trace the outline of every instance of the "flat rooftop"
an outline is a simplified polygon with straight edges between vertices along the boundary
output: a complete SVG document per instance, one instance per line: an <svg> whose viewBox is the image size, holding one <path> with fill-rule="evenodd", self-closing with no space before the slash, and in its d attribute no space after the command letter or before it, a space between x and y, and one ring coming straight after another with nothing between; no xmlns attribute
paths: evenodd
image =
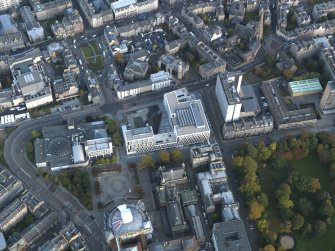
<svg viewBox="0 0 335 251"><path fill-rule="evenodd" d="M310 79L297 81L289 82L289 87L293 94L297 93L301 93L318 92L322 92L322 87L318 79L316 78L312 79Z"/></svg>

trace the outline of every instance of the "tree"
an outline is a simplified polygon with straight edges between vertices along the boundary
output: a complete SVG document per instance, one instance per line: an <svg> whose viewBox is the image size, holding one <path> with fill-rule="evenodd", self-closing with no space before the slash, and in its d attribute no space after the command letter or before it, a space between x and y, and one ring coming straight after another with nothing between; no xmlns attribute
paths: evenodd
<svg viewBox="0 0 335 251"><path fill-rule="evenodd" d="M268 244L261 250L266 251L276 251L273 245L272 244Z"/></svg>
<svg viewBox="0 0 335 251"><path fill-rule="evenodd" d="M282 220L290 220L293 216L294 213L293 213L292 209L288 208L282 208L280 211L281 216Z"/></svg>
<svg viewBox="0 0 335 251"><path fill-rule="evenodd" d="M253 201L249 202L249 217L251 220L255 220L259 219L262 215L264 211L264 206L256 201L257 200L251 200Z"/></svg>
<svg viewBox="0 0 335 251"><path fill-rule="evenodd" d="M250 144L250 142L247 146L247 156L248 156L254 159L257 157L258 153L257 147L256 149L253 145L254 144Z"/></svg>
<svg viewBox="0 0 335 251"><path fill-rule="evenodd" d="M313 212L314 208L313 210L313 206L312 204L308 199L304 198L300 198L297 203L296 206L297 204L297 210L302 214L305 216L306 216Z"/></svg>
<svg viewBox="0 0 335 251"><path fill-rule="evenodd" d="M114 59L117 64L122 64L124 61L123 54L121 53L117 53L114 55Z"/></svg>
<svg viewBox="0 0 335 251"><path fill-rule="evenodd" d="M160 162L164 163L168 163L170 160L170 155L169 151L165 150L160 150L159 153L159 158Z"/></svg>
<svg viewBox="0 0 335 251"><path fill-rule="evenodd" d="M144 155L141 160L139 164L139 165L141 168L150 167L154 167L155 161L151 158L152 157L148 155Z"/></svg>
<svg viewBox="0 0 335 251"><path fill-rule="evenodd" d="M264 234L268 233L268 221L265 219L261 219L257 221L257 227L260 232Z"/></svg>
<svg viewBox="0 0 335 251"><path fill-rule="evenodd" d="M310 192L314 193L321 189L321 185L319 179L315 178L311 178L310 183Z"/></svg>
<svg viewBox="0 0 335 251"><path fill-rule="evenodd" d="M331 163L329 167L329 176L331 179L335 179L335 163Z"/></svg>
<svg viewBox="0 0 335 251"><path fill-rule="evenodd" d="M271 150L266 147L264 147L264 148L260 150L260 152L258 156L258 159L262 161L265 161L269 159L272 153Z"/></svg>
<svg viewBox="0 0 335 251"><path fill-rule="evenodd" d="M171 150L170 156L172 161L177 163L182 161L183 159L183 155L180 149L176 148L175 148Z"/></svg>
<svg viewBox="0 0 335 251"><path fill-rule="evenodd" d="M268 197L265 193L261 192L261 193L257 195L256 200L266 208L268 205Z"/></svg>
<svg viewBox="0 0 335 251"><path fill-rule="evenodd" d="M312 225L309 223L307 223L303 226L302 231L301 233L303 237L306 237L312 234Z"/></svg>
<svg viewBox="0 0 335 251"><path fill-rule="evenodd" d="M283 75L289 80L293 79L294 75L294 71L290 69L286 69L283 71Z"/></svg>
<svg viewBox="0 0 335 251"><path fill-rule="evenodd" d="M253 73L257 76L261 77L264 73L264 72L260 66L256 66L253 71Z"/></svg>
<svg viewBox="0 0 335 251"><path fill-rule="evenodd" d="M333 205L332 204L330 200L326 200L324 201L323 201L318 210L319 215L322 217L329 217L333 215L334 211Z"/></svg>
<svg viewBox="0 0 335 251"><path fill-rule="evenodd" d="M277 156L275 155L274 155L269 159L269 163L273 168L278 169L280 169L286 166L286 161L285 161Z"/></svg>
<svg viewBox="0 0 335 251"><path fill-rule="evenodd" d="M272 142L269 146L269 149L273 152L275 152L277 147L277 143L276 142Z"/></svg>
<svg viewBox="0 0 335 251"><path fill-rule="evenodd" d="M330 200L331 198L330 194L326 191L322 190L318 192L316 196L317 201L321 202L326 200Z"/></svg>
<svg viewBox="0 0 335 251"><path fill-rule="evenodd" d="M273 56L269 54L267 54L265 58L265 61L266 65L272 68L275 66L276 62L276 58Z"/></svg>
<svg viewBox="0 0 335 251"><path fill-rule="evenodd" d="M82 98L86 95L85 94L84 90L80 89L79 92L79 97Z"/></svg>
<svg viewBox="0 0 335 251"><path fill-rule="evenodd" d="M318 220L314 225L314 235L318 237L322 236L326 233L327 229L327 226L325 222L321 220Z"/></svg>
<svg viewBox="0 0 335 251"><path fill-rule="evenodd" d="M33 140L38 138L42 135L41 134L39 131L35 130L34 129L31 133L31 137Z"/></svg>
<svg viewBox="0 0 335 251"><path fill-rule="evenodd" d="M239 156L235 157L233 159L233 166L237 168L239 168L243 166L243 164L244 158Z"/></svg>
<svg viewBox="0 0 335 251"><path fill-rule="evenodd" d="M304 217L302 215L298 214L294 214L291 221L292 225L292 227L294 230L298 230L303 227L304 223Z"/></svg>

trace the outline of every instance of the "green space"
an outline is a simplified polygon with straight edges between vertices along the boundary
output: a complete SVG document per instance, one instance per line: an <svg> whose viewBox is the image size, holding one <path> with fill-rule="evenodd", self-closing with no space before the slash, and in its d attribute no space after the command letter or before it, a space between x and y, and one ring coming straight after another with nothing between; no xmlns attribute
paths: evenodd
<svg viewBox="0 0 335 251"><path fill-rule="evenodd" d="M38 131L34 130L31 132L30 139L26 141L25 146L25 152L27 156L31 163L35 164L35 158L34 143L35 139L39 138L41 137L41 133Z"/></svg>
<svg viewBox="0 0 335 251"><path fill-rule="evenodd" d="M289 31L293 30L298 27L297 19L294 14L294 10L295 9L291 8L288 13L287 16L287 25L286 30Z"/></svg>
<svg viewBox="0 0 335 251"><path fill-rule="evenodd" d="M259 241L260 250L282 250L279 241L281 235L291 235L295 240L295 251L330 250L335 246L335 224L334 208L331 195L334 194L335 185L335 134L325 132L313 133L304 130L299 137L288 135L276 142L266 145L261 141L254 145L246 142L242 143L233 159L233 164L239 178L240 190L247 202L250 220L254 220L255 224L262 236ZM270 245L274 249L268 249Z"/></svg>
<svg viewBox="0 0 335 251"><path fill-rule="evenodd" d="M46 179L54 183L54 184L61 185L69 191L76 197L77 197L82 204L88 209L90 210L92 209L91 186L89 176L87 172L79 169L73 169L64 171L57 174L52 174L45 172L41 169L38 169L38 174L42 176Z"/></svg>
<svg viewBox="0 0 335 251"><path fill-rule="evenodd" d="M97 73L103 70L104 66L104 61L102 56L100 54L99 56L95 56L95 58L88 58L86 61L88 66L93 72Z"/></svg>
<svg viewBox="0 0 335 251"><path fill-rule="evenodd" d="M85 58L85 60L88 66L93 72L98 73L104 68L104 60L99 48L98 47L97 42L93 41L94 42L90 42L86 43L80 47L81 50Z"/></svg>
<svg viewBox="0 0 335 251"><path fill-rule="evenodd" d="M243 22L246 24L252 21L257 21L259 20L259 16L258 11L254 12L246 12L244 18Z"/></svg>
<svg viewBox="0 0 335 251"><path fill-rule="evenodd" d="M61 16L56 16L51 18L44 21L42 21L40 22L41 26L45 29L44 30L45 37L52 36L53 36L53 33L51 29L51 26L57 21L61 22L63 17L63 16L59 15Z"/></svg>
<svg viewBox="0 0 335 251"><path fill-rule="evenodd" d="M161 25L161 27L165 33L166 35L166 40L169 42L173 41L179 38L177 37L179 36L174 35L172 31L169 29L168 24L165 23Z"/></svg>
<svg viewBox="0 0 335 251"><path fill-rule="evenodd" d="M47 115L51 113L51 109L61 104L58 102L54 102L41 106L36 107L28 110L31 116L31 118L35 118L40 117Z"/></svg>
<svg viewBox="0 0 335 251"><path fill-rule="evenodd" d="M12 235L20 232L31 225L37 218L32 214L30 213L28 213L22 220L4 234L6 239Z"/></svg>
<svg viewBox="0 0 335 251"><path fill-rule="evenodd" d="M206 60L200 56L196 50L196 49L188 47L190 46L185 46L187 47L181 49L180 52L180 53L182 56L190 65L194 70L198 71L200 66L206 63Z"/></svg>
<svg viewBox="0 0 335 251"><path fill-rule="evenodd" d="M82 53L83 53L85 58L89 58L95 56L95 53L91 46L87 45L88 46L82 46L81 49Z"/></svg>

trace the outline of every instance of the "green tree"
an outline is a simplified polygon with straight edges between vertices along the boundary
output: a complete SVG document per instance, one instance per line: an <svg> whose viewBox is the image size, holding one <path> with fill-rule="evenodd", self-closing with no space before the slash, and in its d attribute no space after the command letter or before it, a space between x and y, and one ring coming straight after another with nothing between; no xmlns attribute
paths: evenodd
<svg viewBox="0 0 335 251"><path fill-rule="evenodd" d="M257 157L258 153L257 147L256 149L252 144L248 143L247 148L247 156L248 156L254 159Z"/></svg>
<svg viewBox="0 0 335 251"><path fill-rule="evenodd" d="M331 163L329 167L328 173L329 171L329 176L331 179L335 179L335 163Z"/></svg>
<svg viewBox="0 0 335 251"><path fill-rule="evenodd" d="M79 97L81 98L85 97L85 94L84 90L80 89L79 92Z"/></svg>
<svg viewBox="0 0 335 251"><path fill-rule="evenodd" d="M297 203L296 206L297 206L297 210L302 214L305 216L306 216L313 212L313 206L312 204L308 199L304 198L300 198Z"/></svg>
<svg viewBox="0 0 335 251"><path fill-rule="evenodd" d="M165 164L169 162L170 160L170 155L169 151L165 150L160 150L158 154L159 154L159 159L161 163L165 163Z"/></svg>
<svg viewBox="0 0 335 251"><path fill-rule="evenodd" d="M282 208L280 211L281 217L283 221L288 220L289 220L293 217L294 211L293 213L292 209L288 208Z"/></svg>
<svg viewBox="0 0 335 251"><path fill-rule="evenodd" d="M243 166L243 164L244 158L239 156L235 157L233 159L233 165L235 168L239 168Z"/></svg>
<svg viewBox="0 0 335 251"><path fill-rule="evenodd" d="M265 64L271 68L275 67L276 62L276 58L273 56L269 54L267 54L265 58Z"/></svg>
<svg viewBox="0 0 335 251"><path fill-rule="evenodd" d="M251 220L255 220L260 219L264 211L264 206L256 201L257 200L251 200L253 201L249 202L249 217Z"/></svg>
<svg viewBox="0 0 335 251"><path fill-rule="evenodd" d="M319 215L322 217L329 217L333 215L334 211L333 205L332 204L330 200L326 200L324 201L323 201L318 210Z"/></svg>
<svg viewBox="0 0 335 251"><path fill-rule="evenodd" d="M314 225L313 232L314 230L314 235L318 237L322 236L326 233L327 229L327 226L325 222L321 220L318 220Z"/></svg>
<svg viewBox="0 0 335 251"><path fill-rule="evenodd" d="M273 245L272 244L268 244L261 250L264 251L276 251Z"/></svg>
<svg viewBox="0 0 335 251"><path fill-rule="evenodd" d="M268 205L268 196L264 193L262 192L258 194L256 198L256 200L266 208Z"/></svg>
<svg viewBox="0 0 335 251"><path fill-rule="evenodd" d="M139 167L143 168L148 167L154 167L155 163L155 161L151 158L152 157L148 155L144 155L140 161L139 163Z"/></svg>
<svg viewBox="0 0 335 251"><path fill-rule="evenodd" d="M311 235L313 230L312 229L312 225L309 223L305 223L305 224L302 229L301 235L304 237L306 237L310 235Z"/></svg>
<svg viewBox="0 0 335 251"><path fill-rule="evenodd" d="M257 221L257 227L259 231L263 234L269 233L268 232L268 221L265 219L261 219Z"/></svg>
<svg viewBox="0 0 335 251"><path fill-rule="evenodd" d="M31 133L31 137L33 140L38 138L42 135L41 134L39 131L35 130L34 129Z"/></svg>
<svg viewBox="0 0 335 251"><path fill-rule="evenodd" d="M304 224L304 217L302 215L298 214L294 214L291 221L293 230L298 230L302 228Z"/></svg>
<svg viewBox="0 0 335 251"><path fill-rule="evenodd" d="M176 148L175 148L171 150L170 156L172 161L178 163L178 162L182 162L183 160L183 155L180 149Z"/></svg>
<svg viewBox="0 0 335 251"><path fill-rule="evenodd" d="M316 196L317 201L320 202L327 200L330 200L331 198L330 194L326 191L322 190L318 192Z"/></svg>

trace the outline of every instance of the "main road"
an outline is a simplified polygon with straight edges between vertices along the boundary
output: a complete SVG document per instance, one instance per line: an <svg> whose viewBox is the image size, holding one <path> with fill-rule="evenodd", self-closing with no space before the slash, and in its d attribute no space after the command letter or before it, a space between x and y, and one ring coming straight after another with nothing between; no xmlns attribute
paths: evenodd
<svg viewBox="0 0 335 251"><path fill-rule="evenodd" d="M12 172L23 182L30 192L48 204L51 209L59 213L61 220L65 221L70 218L78 228L84 235L90 249L91 250L107 250L107 246L102 232L97 223L90 215L88 211L82 206L74 196L64 189L47 184L43 178L37 176L37 169L28 161L24 151L24 144L29 137L32 130L40 130L44 127L59 124L65 119L70 118L80 118L90 114L98 114L101 110L95 106L90 106L78 111L62 115L58 114L54 114L22 123L15 131L10 134L5 143L4 155L7 163Z"/></svg>

